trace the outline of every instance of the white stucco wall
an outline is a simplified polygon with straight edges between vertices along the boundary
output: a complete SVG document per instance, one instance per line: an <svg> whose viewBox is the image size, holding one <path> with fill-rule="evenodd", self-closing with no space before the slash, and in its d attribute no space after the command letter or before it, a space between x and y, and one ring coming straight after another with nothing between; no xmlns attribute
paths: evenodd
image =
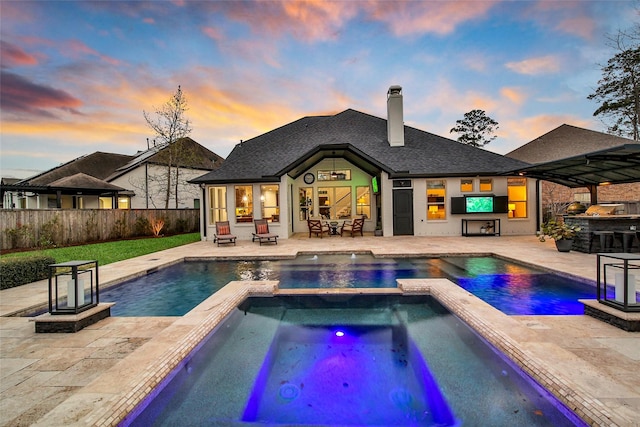
<svg viewBox="0 0 640 427"><path fill-rule="evenodd" d="M428 179L444 179L446 188L445 204L446 208L446 217L437 220L427 219L427 178L410 178L413 195L413 204L414 236L461 236L462 219L480 220L489 219L500 219L501 235L533 235L536 230L536 180L527 180L527 217L510 218L508 214L451 214L451 198L472 194L491 194L497 196L507 196L507 176L483 177L491 178L493 185L492 191L484 193L479 192L479 177L472 178L474 191L462 192L460 188L461 178L432 178ZM371 186L371 176L344 159L336 159L334 167L333 159L325 159L293 180L285 174L280 183L280 222L270 222L270 231L277 233L282 240L294 233L308 233L307 220L300 220L299 188L312 188L314 216L317 216L319 209L319 188L351 186L351 204L354 215L356 203L356 186ZM365 220L365 232L373 232L376 227L376 210L381 209L383 236L393 236L393 182L384 171L380 174L380 207L376 206L376 196L371 192L371 217ZM255 229L252 222L235 222L235 185L226 185L227 212L232 231L239 239L250 239ZM317 181L318 170L334 170L349 169L351 173L351 181ZM254 218L260 218L260 183L244 184L253 186L253 194ZM212 241L215 230L209 210L201 216L207 218L207 239ZM311 185L304 182L305 173L312 173L316 178ZM203 206L209 206L209 189ZM468 229L481 226L478 222Z"/></svg>
<svg viewBox="0 0 640 427"><path fill-rule="evenodd" d="M165 208L166 176L166 167L155 165L150 165L145 169L145 164L139 167L134 169L111 181L110 183L132 191L136 194L131 199L131 209L144 209ZM180 183L178 187L179 196L178 203L178 208L194 208L194 199L199 199L202 197L199 185L187 183L189 180L203 175L207 171L191 169L180 169L179 178ZM175 208L175 199L174 188L172 188L169 203L169 209ZM148 189L148 204L146 198L146 188ZM148 182L147 188L144 183ZM148 181L146 179L148 175Z"/></svg>

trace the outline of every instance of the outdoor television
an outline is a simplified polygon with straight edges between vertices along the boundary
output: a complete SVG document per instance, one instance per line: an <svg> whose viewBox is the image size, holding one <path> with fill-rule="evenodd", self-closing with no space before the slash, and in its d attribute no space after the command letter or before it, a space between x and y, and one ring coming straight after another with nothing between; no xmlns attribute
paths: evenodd
<svg viewBox="0 0 640 427"><path fill-rule="evenodd" d="M377 177L375 175L371 180L373 194L377 194L379 193L379 189Z"/></svg>
<svg viewBox="0 0 640 427"><path fill-rule="evenodd" d="M456 197L451 197L451 214L471 214L504 213L508 213L508 196L483 195L466 195L468 196Z"/></svg>
<svg viewBox="0 0 640 427"><path fill-rule="evenodd" d="M465 213L494 213L494 200L493 196L466 196L465 199Z"/></svg>

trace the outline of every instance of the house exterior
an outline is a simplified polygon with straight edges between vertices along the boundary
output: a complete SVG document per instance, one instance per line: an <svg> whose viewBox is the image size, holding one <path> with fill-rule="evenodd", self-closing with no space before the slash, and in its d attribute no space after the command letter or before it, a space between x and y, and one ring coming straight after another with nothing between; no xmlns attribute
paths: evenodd
<svg viewBox="0 0 640 427"><path fill-rule="evenodd" d="M340 224L346 219L365 217L365 232L381 231L383 235L456 236L464 233L481 234L489 221L494 233L505 235L532 234L537 228L536 181L515 175L515 171L529 164L404 125L402 87L392 85L387 94L387 120L350 109L334 115L305 117L236 145L221 167L190 181L202 186L202 239L213 240L216 221L230 221L232 233L242 239L252 238L255 219L266 218L270 223L270 230L284 239L294 234L308 232L307 219L313 217ZM475 208L479 213L467 213Z"/></svg>
<svg viewBox="0 0 640 427"><path fill-rule="evenodd" d="M637 144L637 141L570 125L564 124L510 152L505 156L533 164L540 164L631 144ZM579 202L588 207L591 203L591 193L587 187L579 187L573 188L547 181L541 181L540 202L543 211L547 215L555 215L565 213L567 206L573 202ZM598 204L622 204L625 214L640 214L640 182L597 186Z"/></svg>
<svg viewBox="0 0 640 427"><path fill-rule="evenodd" d="M154 146L133 156L112 153L98 152L85 155L29 178L15 182L2 182L3 209L103 209L164 208L167 184L167 157L170 150L175 149L172 159L179 167L173 167L170 173L172 178L168 208L199 208L200 187L187 181L219 166L224 159L189 138L184 138L170 145Z"/></svg>

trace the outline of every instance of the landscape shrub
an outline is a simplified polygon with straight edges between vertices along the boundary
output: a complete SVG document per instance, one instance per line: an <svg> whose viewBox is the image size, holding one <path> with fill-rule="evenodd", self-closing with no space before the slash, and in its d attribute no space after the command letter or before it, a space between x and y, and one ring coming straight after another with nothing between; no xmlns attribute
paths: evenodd
<svg viewBox="0 0 640 427"><path fill-rule="evenodd" d="M150 221L144 216L139 216L136 220L134 226L135 236L145 236L150 235L152 230Z"/></svg>
<svg viewBox="0 0 640 427"><path fill-rule="evenodd" d="M6 289L37 281L48 278L48 266L56 262L53 257L45 256L38 256L34 255L28 257L0 259L0 289Z"/></svg>

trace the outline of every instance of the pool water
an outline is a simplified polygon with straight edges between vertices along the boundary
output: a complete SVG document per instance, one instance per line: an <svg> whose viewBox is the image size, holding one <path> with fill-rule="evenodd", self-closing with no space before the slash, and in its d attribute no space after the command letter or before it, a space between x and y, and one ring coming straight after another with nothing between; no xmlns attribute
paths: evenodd
<svg viewBox="0 0 640 427"><path fill-rule="evenodd" d="M117 303L110 309L113 316L182 316L230 281L239 280L280 280L280 288L396 288L396 279L446 277L508 315L554 315L583 314L583 306L577 299L594 299L595 287L559 276L546 273L493 257L394 258L377 259L370 255L353 254L349 255L306 255L290 260L217 261L186 262L174 265L100 292L100 301Z"/></svg>
<svg viewBox="0 0 640 427"><path fill-rule="evenodd" d="M462 322L429 296L325 296L250 298L209 335L205 340L172 374L122 425L143 426L257 425L430 426L474 425L509 426L567 426L584 425L580 420L497 352Z"/></svg>

